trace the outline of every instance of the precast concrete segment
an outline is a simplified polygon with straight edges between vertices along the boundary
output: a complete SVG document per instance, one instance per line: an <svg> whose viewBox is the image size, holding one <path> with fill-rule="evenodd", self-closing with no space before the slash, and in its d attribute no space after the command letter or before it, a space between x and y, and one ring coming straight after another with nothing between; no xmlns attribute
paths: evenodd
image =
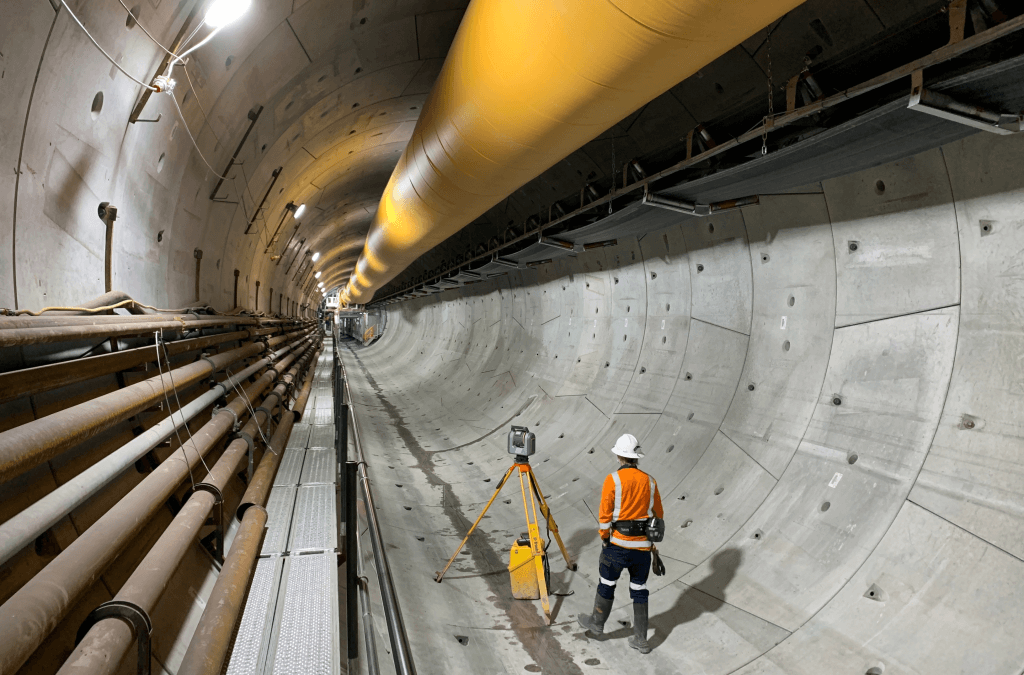
<svg viewBox="0 0 1024 675"><path fill-rule="evenodd" d="M773 0L752 4L730 0L711 3L699 0L681 2L620 0L616 2L529 0L511 4L495 0L475 0L468 7L442 69L379 204L363 250L342 294L342 302L366 303L379 288L425 252L439 244L508 195L605 130L800 4L800 0Z"/></svg>
<svg viewBox="0 0 1024 675"><path fill-rule="evenodd" d="M1024 234L1017 215L1024 195L1024 139L984 135L790 194L762 196L760 205L704 219L680 217L676 225L628 242L435 296L389 305L388 331L370 348L338 346L347 369L359 431L375 480L384 538L402 553L391 558L414 653L423 669L452 672L580 672L597 665L612 672L807 675L827 672L1013 675L1024 661L1024 628L1016 612L1024 591L1023 494L1020 485L1022 347L1020 265ZM628 594L618 592L604 642L587 641L570 617L589 608L597 580L596 514L601 480L615 465L609 449L617 434L637 435L646 455L640 465L660 482L669 528L661 549L669 574L650 578L652 654L638 659L621 640L632 632ZM576 596L555 602L555 624L548 628L534 603L512 601L505 568L508 547L524 526L514 491L501 495L441 585L430 582L429 572L443 566L510 462L504 446L509 424L527 425L539 435L533 467L580 571L571 573L552 560L552 588Z"/></svg>
<svg viewBox="0 0 1024 675"><path fill-rule="evenodd" d="M0 672L12 672L18 669L124 548L145 526L182 482L201 465L201 460L232 427L235 419L245 414L250 401L261 400L266 409L272 409L286 393L291 372L264 399L259 396L279 378L271 369L227 404L233 415L216 414L204 427L191 434L188 446L174 453L142 481L0 607ZM280 362L278 368L299 368L307 361L313 346L305 339L305 349L296 350ZM255 436L257 424L262 425L268 414L263 410L258 410L242 429L251 436ZM237 439L228 446L236 453L248 446L244 439Z"/></svg>

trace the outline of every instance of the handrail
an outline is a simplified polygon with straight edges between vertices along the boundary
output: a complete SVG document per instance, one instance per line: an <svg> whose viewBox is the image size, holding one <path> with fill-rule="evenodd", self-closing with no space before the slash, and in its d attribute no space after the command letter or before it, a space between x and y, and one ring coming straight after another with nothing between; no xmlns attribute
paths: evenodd
<svg viewBox="0 0 1024 675"><path fill-rule="evenodd" d="M407 633L395 589L394 581L381 535L367 472L367 464L364 456L353 406L348 406L357 457L358 472L364 498L366 516L378 579L383 607L396 669L397 675L415 675L416 671L412 657ZM348 378L343 377L346 400L352 402ZM347 374L341 359L337 356L337 367L341 368L343 376Z"/></svg>

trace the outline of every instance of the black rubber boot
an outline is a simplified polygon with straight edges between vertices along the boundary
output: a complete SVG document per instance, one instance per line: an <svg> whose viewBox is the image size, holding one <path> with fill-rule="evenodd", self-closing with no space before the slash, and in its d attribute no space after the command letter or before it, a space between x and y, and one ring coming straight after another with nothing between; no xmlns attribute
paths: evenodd
<svg viewBox="0 0 1024 675"><path fill-rule="evenodd" d="M648 619L648 604L633 603L634 617L634 635L628 639L628 643L631 648L636 649L643 654L648 654L652 650L647 641Z"/></svg>
<svg viewBox="0 0 1024 675"><path fill-rule="evenodd" d="M595 603L592 615L578 614L577 617L579 624L596 637L601 637L603 633L605 624L612 608L613 600L597 595L595 599Z"/></svg>

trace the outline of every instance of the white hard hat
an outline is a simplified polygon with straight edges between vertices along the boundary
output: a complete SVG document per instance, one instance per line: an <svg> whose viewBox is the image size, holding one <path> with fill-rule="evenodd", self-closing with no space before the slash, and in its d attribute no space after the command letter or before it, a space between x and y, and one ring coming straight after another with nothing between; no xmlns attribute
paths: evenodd
<svg viewBox="0 0 1024 675"><path fill-rule="evenodd" d="M635 436L628 434L624 434L617 439L612 449L613 453L622 457L632 459L637 459L643 457L643 453L639 452L640 446Z"/></svg>

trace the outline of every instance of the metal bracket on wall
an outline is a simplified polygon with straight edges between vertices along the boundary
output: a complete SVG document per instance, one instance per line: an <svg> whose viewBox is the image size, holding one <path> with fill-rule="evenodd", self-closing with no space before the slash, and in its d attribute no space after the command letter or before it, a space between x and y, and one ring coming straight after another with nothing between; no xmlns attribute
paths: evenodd
<svg viewBox="0 0 1024 675"><path fill-rule="evenodd" d="M645 190L642 200L642 204L674 211L697 217L707 216L734 210L746 206L759 204L759 197L755 195L737 199L705 204L691 202L663 196Z"/></svg>
<svg viewBox="0 0 1024 675"><path fill-rule="evenodd" d="M133 603L119 600L112 600L99 605L88 615L79 628L76 638L75 644L80 643L89 631L96 623L109 618L116 618L127 622L135 635L138 644L137 675L149 675L151 671L151 634L153 629L151 619L143 609Z"/></svg>
<svg viewBox="0 0 1024 675"><path fill-rule="evenodd" d="M947 95L923 88L923 69L912 72L912 85L908 108L920 112L985 131L1001 135L1007 135L1022 132L1022 116L996 112L979 106L962 103Z"/></svg>
<svg viewBox="0 0 1024 675"><path fill-rule="evenodd" d="M214 538L214 549L212 553L219 564L223 564L224 560L224 537L225 527L223 511L223 507L224 499L221 490L212 484L203 482L197 484L185 490L183 502L186 503L194 492L203 491L208 492L215 497L214 508L213 525L215 529L213 534Z"/></svg>

